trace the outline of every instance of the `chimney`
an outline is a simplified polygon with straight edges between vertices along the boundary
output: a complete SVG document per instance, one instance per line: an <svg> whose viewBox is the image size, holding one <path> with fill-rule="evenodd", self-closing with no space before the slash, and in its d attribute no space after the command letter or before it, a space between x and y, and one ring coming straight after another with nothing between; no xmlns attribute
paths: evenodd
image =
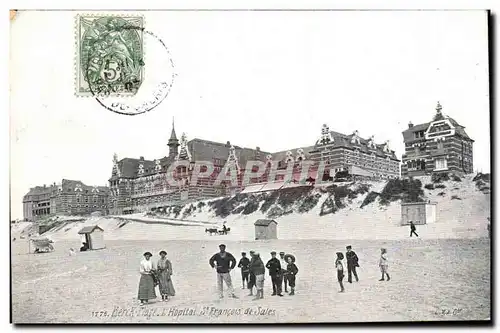
<svg viewBox="0 0 500 333"><path fill-rule="evenodd" d="M44 183L43 188L46 188L46 184L45 185Z"/></svg>
<svg viewBox="0 0 500 333"><path fill-rule="evenodd" d="M256 151L260 151L260 147L256 147Z"/></svg>
<svg viewBox="0 0 500 333"><path fill-rule="evenodd" d="M413 123L410 121L408 124L408 128L412 128L413 127Z"/></svg>
<svg viewBox="0 0 500 333"><path fill-rule="evenodd" d="M140 156L140 161L144 161L144 157L142 156Z"/></svg>

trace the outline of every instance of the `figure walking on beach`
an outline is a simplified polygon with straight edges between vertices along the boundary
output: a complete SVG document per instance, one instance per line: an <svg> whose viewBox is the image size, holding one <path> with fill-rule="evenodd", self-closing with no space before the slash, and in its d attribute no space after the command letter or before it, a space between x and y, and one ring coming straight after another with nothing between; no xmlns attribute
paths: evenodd
<svg viewBox="0 0 500 333"><path fill-rule="evenodd" d="M250 291L249 295L247 296L253 296L253 289L256 285L256 279L255 274L254 274L252 269L252 265L255 260L255 253L252 249L249 253L250 253L249 273L249 277L248 288Z"/></svg>
<svg viewBox="0 0 500 333"><path fill-rule="evenodd" d="M139 284L138 293L138 298L141 302L141 306L144 306L150 300L156 298L155 287L155 281L153 276L154 272L153 268L153 264L151 260L152 254L149 252L144 252L144 258L140 264L140 272L141 276Z"/></svg>
<svg viewBox="0 0 500 333"><path fill-rule="evenodd" d="M387 281L391 280L390 279L390 277L388 273L388 267L387 250L384 248L382 248L381 251L381 255L379 263L380 269L381 269L382 277L379 281L384 281L385 275L387 276Z"/></svg>
<svg viewBox="0 0 500 333"><path fill-rule="evenodd" d="M340 292L345 292L344 286L343 283L344 274L344 270L343 266L342 261L344 258L344 256L342 252L337 252L337 258L335 262L335 264L337 272L338 281L341 289Z"/></svg>
<svg viewBox="0 0 500 333"><path fill-rule="evenodd" d="M280 262L276 257L276 252L272 250L271 254L272 258L267 262L266 267L269 271L269 274L271 278L272 282L273 291L272 296L283 296L282 293L281 289L282 283L280 278L282 277L281 266Z"/></svg>
<svg viewBox="0 0 500 333"><path fill-rule="evenodd" d="M245 280L247 284L247 288L248 288L249 282L249 277L250 269L249 271L250 260L246 257L246 253L242 251L241 255L243 255L238 264L238 266L241 270L242 280L242 289L245 289Z"/></svg>
<svg viewBox="0 0 500 333"><path fill-rule="evenodd" d="M289 281L290 288L291 290L289 294L291 296L295 295L295 292L294 294L296 283L295 285L296 280L296 276L298 272L298 268L295 264L295 258L292 254L288 254L284 256L287 263L285 277L286 275L286 279Z"/></svg>
<svg viewBox="0 0 500 333"><path fill-rule="evenodd" d="M416 237L419 237L417 233L416 232L416 227L413 222L414 221L410 221L410 236L411 238L414 233Z"/></svg>
<svg viewBox="0 0 500 333"><path fill-rule="evenodd" d="M357 283L359 280L356 270L356 267L359 267L358 258L356 254L352 249L352 245L350 245L346 247L346 255L348 274L348 282L352 284L352 275L354 275Z"/></svg>
<svg viewBox="0 0 500 333"><path fill-rule="evenodd" d="M220 299L224 298L223 291L223 282L225 282L229 290L230 297L234 298L238 298L234 293L234 289L232 285L231 277L230 272L236 265L236 260L232 254L225 251L226 247L224 244L219 245L220 252L216 253L210 258L209 263L212 268L216 268L217 274L217 285Z"/></svg>
<svg viewBox="0 0 500 333"><path fill-rule="evenodd" d="M263 292L265 276L265 267L263 262L260 257L260 254L257 252L255 252L253 258L254 256L254 259L251 265L251 270L255 276L255 283L257 291L254 300L263 299Z"/></svg>
<svg viewBox="0 0 500 333"><path fill-rule="evenodd" d="M282 251L278 254L280 254L280 259L281 271L282 279L284 287L284 291L288 293L287 287L288 283L288 279L287 268L288 263L285 259L285 252Z"/></svg>
<svg viewBox="0 0 500 333"><path fill-rule="evenodd" d="M158 261L157 267L159 286L160 293L162 297L162 301L168 300L168 296L175 296L175 291L171 277L173 273L172 265L170 261L166 256L168 254L164 251L159 252L160 258Z"/></svg>

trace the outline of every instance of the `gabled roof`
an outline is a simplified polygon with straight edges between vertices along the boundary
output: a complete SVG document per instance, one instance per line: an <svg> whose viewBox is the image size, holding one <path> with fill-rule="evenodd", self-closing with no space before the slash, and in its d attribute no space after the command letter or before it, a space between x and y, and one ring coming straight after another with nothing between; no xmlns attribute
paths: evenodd
<svg viewBox="0 0 500 333"><path fill-rule="evenodd" d="M369 140L363 138L358 135L360 140L360 144L355 143L351 143L354 134L347 135L334 131L330 131L332 137L334 141L330 144L334 147L345 147L352 150L356 149L367 154L375 153L377 155L383 157L389 156L392 160L398 160L393 149L388 154L383 151L384 144L375 144L376 149L370 148L369 149L368 144ZM316 144L313 149L316 150L322 145Z"/></svg>
<svg viewBox="0 0 500 333"><path fill-rule="evenodd" d="M79 234L86 234L91 233L95 230L98 229L102 231L105 231L97 225L92 225L94 226L87 226L81 229L78 233Z"/></svg>
<svg viewBox="0 0 500 333"><path fill-rule="evenodd" d="M230 152L231 144L225 143L227 144L196 138L188 141L188 148L194 161L211 161L214 159L220 159L224 164L228 157ZM263 151L257 151L257 149L246 148L234 145L235 151L240 167L245 167L247 162L253 160L258 160L265 161L266 156L271 153Z"/></svg>
<svg viewBox="0 0 500 333"><path fill-rule="evenodd" d="M61 185L62 191L66 192L71 191L75 191L76 188L81 188L83 193L91 193L94 188L98 189L100 193L101 192L106 193L109 191L109 188L105 186L90 186L85 184L81 181L77 180L73 180L63 179L61 183Z"/></svg>
<svg viewBox="0 0 500 333"><path fill-rule="evenodd" d="M287 155L286 155L288 151L292 152L292 155L294 159L296 159L297 151L298 149L302 149L304 151L305 159L309 159L309 154L310 152L315 150L315 146L309 146L305 147L300 147L282 151L278 152L272 153L272 160L276 162L277 161L285 161Z"/></svg>
<svg viewBox="0 0 500 333"><path fill-rule="evenodd" d="M269 219L258 219L254 224L254 225L259 226L268 226L272 223L278 224L277 223L275 220Z"/></svg>

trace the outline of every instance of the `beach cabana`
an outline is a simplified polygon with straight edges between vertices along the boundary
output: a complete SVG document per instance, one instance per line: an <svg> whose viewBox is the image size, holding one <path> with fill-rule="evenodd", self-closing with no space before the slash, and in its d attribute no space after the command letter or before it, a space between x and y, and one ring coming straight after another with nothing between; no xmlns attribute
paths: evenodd
<svg viewBox="0 0 500 333"><path fill-rule="evenodd" d="M88 249L91 250L105 249L104 236L104 230L97 225L92 225L94 226L89 226L85 227L78 232L78 234L82 235L84 237L85 241L88 245Z"/></svg>

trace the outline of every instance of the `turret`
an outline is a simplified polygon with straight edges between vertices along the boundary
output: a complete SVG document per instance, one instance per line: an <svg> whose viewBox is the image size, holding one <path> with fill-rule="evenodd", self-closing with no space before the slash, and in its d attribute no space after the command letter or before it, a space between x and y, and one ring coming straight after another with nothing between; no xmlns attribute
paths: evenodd
<svg viewBox="0 0 500 333"><path fill-rule="evenodd" d="M176 136L174 124L174 118L172 121L172 128L171 135L168 141L169 153L169 157L170 159L174 159L178 154L179 141Z"/></svg>

